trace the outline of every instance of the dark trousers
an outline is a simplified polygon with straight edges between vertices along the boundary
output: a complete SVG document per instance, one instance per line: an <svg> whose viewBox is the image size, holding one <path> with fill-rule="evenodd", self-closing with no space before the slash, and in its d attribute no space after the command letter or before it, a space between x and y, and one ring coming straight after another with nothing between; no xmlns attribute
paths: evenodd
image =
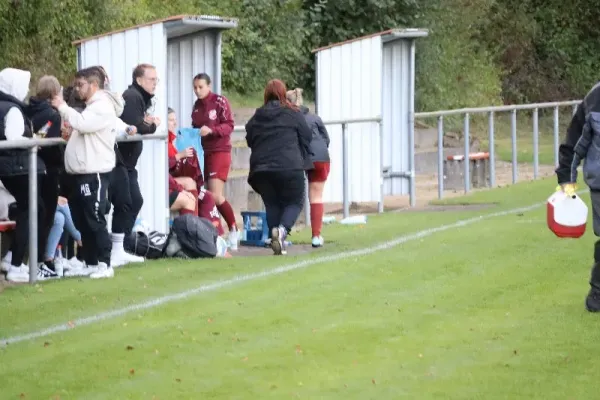
<svg viewBox="0 0 600 400"><path fill-rule="evenodd" d="M252 174L249 180L250 185L261 197L265 206L269 231L273 228L281 225L289 232L295 223L299 215L302 210L305 197L305 178L304 171L300 170L296 171L266 171L256 172Z"/></svg>
<svg viewBox="0 0 600 400"><path fill-rule="evenodd" d="M41 180L41 189L40 193L45 212L44 220L39 227L40 242L40 246L38 249L38 261L43 263L45 256L45 251L50 230L53 225L58 200L60 175L59 171L54 169L49 168L45 176L40 176Z"/></svg>
<svg viewBox="0 0 600 400"><path fill-rule="evenodd" d="M131 169L121 165L117 165L111 173L110 195L110 202L113 206L112 227L112 233L118 234L122 233L126 235L130 234L133 228L136 219L143 205L143 200L138 181L138 173L135 168Z"/></svg>
<svg viewBox="0 0 600 400"><path fill-rule="evenodd" d="M108 199L107 194L110 181L110 173L97 173L95 174L71 175L73 183L73 187L68 200L72 215L75 225L80 232L85 247L84 252L84 258L87 265L92 266L98 265L98 262L103 262L110 266L111 242L108 232L105 214L108 204Z"/></svg>
<svg viewBox="0 0 600 400"><path fill-rule="evenodd" d="M2 177L0 178L5 187L12 195L15 199L17 204L15 215L16 228L15 229L14 240L11 248L12 252L12 260L11 264L14 266L21 266L24 260L27 250L29 242L29 196L28 189L29 187L27 174L18 176ZM43 235L39 233L39 228L43 226L45 219L45 214L44 203L40 195L42 182L45 175L39 174L38 177L38 237L38 253L43 254L44 248L42 245L42 240L46 243L47 237L43 240Z"/></svg>

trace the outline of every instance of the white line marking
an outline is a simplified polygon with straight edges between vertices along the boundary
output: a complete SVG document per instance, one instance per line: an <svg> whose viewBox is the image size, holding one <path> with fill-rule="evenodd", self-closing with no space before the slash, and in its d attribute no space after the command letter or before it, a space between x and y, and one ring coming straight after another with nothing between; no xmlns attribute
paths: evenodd
<svg viewBox="0 0 600 400"><path fill-rule="evenodd" d="M1 347L38 338L84 326L127 314L131 312L148 309L203 293L213 291L240 283L277 275L322 263L371 254L381 250L389 249L407 242L423 238L437 233L470 225L483 220L518 213L530 211L541 207L547 203L539 203L534 205L502 211L462 220L449 224L427 229L414 233L401 236L374 246L362 249L309 259L295 263L255 273L244 275L240 275L230 279L218 281L211 284L205 285L179 293L158 297L144 302L78 319L68 323L53 326L37 331L0 340Z"/></svg>

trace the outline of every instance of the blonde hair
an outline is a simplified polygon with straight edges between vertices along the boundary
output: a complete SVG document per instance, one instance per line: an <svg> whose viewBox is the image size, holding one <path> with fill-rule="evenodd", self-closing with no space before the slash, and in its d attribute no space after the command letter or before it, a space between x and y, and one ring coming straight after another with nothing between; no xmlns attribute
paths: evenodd
<svg viewBox="0 0 600 400"><path fill-rule="evenodd" d="M297 106L302 106L303 104L303 99L302 92L303 94L303 89L299 88L295 88L294 90L290 90L286 92L286 97L289 102Z"/></svg>
<svg viewBox="0 0 600 400"><path fill-rule="evenodd" d="M38 82L36 90L36 97L47 100L51 99L55 96L59 94L61 87L60 83L56 77L49 75L44 75Z"/></svg>

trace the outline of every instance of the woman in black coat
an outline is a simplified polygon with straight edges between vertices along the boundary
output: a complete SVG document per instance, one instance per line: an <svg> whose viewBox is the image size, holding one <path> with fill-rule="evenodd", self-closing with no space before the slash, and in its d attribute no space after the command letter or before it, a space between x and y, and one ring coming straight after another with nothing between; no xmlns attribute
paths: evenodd
<svg viewBox="0 0 600 400"><path fill-rule="evenodd" d="M285 240L303 208L305 193L305 171L312 169L310 145L312 134L301 111L286 99L286 86L281 80L272 80L266 86L264 96L264 105L256 110L255 114L246 125L246 140L251 152L248 183L261 197L265 205L269 230L271 234L271 247L276 255L286 254Z"/></svg>

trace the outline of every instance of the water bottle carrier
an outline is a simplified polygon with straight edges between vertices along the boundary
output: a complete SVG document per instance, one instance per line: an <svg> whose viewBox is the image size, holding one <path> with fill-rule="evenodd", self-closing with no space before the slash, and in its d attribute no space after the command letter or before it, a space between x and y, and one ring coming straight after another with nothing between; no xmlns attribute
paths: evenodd
<svg viewBox="0 0 600 400"><path fill-rule="evenodd" d="M584 201L577 195L570 196L561 191L558 191L548 198L547 205L547 223L548 227L557 237L564 238L578 238L584 235L586 229L588 213L588 208Z"/></svg>

